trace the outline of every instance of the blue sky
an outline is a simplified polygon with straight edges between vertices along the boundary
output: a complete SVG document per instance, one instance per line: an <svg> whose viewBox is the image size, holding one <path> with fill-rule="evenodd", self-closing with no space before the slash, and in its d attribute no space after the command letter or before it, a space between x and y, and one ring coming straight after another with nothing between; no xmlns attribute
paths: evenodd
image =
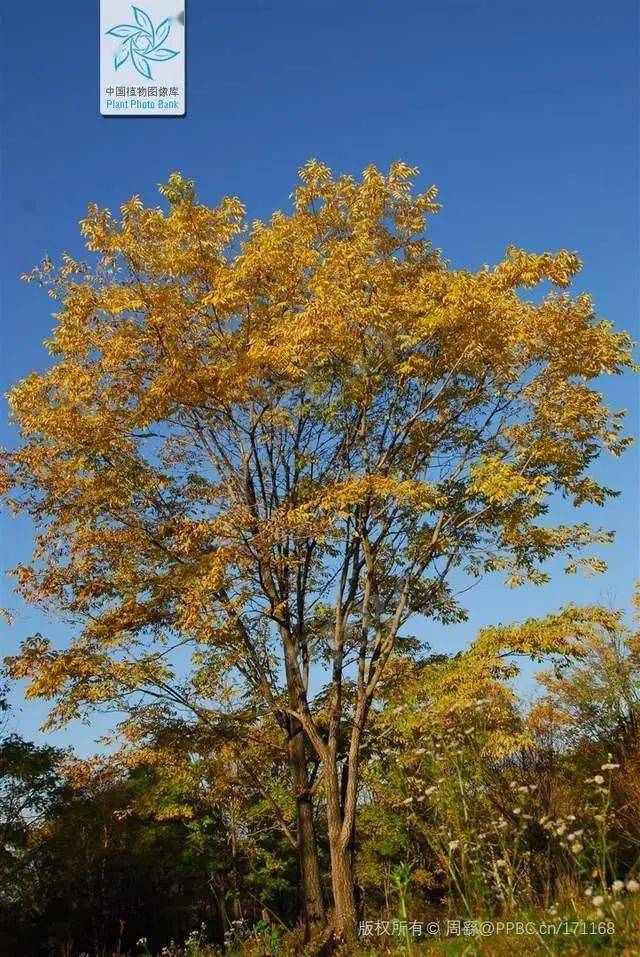
<svg viewBox="0 0 640 957"><path fill-rule="evenodd" d="M104 119L98 113L98 0L72 0L56 5L35 1L4 5L4 37L2 303L2 390L48 360L41 343L51 329L51 303L46 294L17 280L44 255L81 252L77 223L90 199L114 209L135 192L156 203L155 185L175 169L196 180L201 200L215 202L224 194L239 194L253 219L287 207L297 168L313 156L341 171L357 173L370 162L383 166L398 158L422 168L421 186L436 182L444 209L433 221L432 237L453 265L475 267L498 260L510 242L538 251L567 247L578 251L585 265L576 288L591 291L600 314L637 334L638 290L637 3L630 0L545 0L529 5L493 0L390 3L356 1L336 3L187 0L188 90L186 119ZM639 576L638 453L636 448L621 461L602 462L597 474L622 494L594 519L618 532L607 575L587 580L558 576L549 587L509 592L487 579L468 596L472 620L464 627L424 632L436 649L461 647L479 625L542 613L570 600L627 604L634 579ZM63 640L64 627L20 606L4 580L2 604L17 611L16 623L1 640L3 653L38 629ZM29 525L2 516L1 566L4 570L29 556ZM604 385L612 404L632 409L627 428L637 434L638 390L629 376ZM40 703L24 704L16 692L17 719L24 733L33 736L47 709ZM90 727L73 727L55 738L88 751L103 720ZM3 408L0 435L3 445L16 441Z"/></svg>

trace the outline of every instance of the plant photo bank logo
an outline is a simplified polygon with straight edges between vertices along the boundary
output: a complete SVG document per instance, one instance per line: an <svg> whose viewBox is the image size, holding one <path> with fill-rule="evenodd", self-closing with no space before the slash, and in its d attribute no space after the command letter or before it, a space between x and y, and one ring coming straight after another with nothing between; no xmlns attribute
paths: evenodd
<svg viewBox="0 0 640 957"><path fill-rule="evenodd" d="M138 116L155 117L186 116L186 0L100 0L100 111L103 116Z"/></svg>
<svg viewBox="0 0 640 957"><path fill-rule="evenodd" d="M114 53L114 66L117 71L128 61L138 73L148 79L153 79L152 67L154 63L170 61L181 53L164 45L169 37L173 20L179 18L165 18L155 27L149 14L143 8L131 5L135 24L118 24L106 31L107 34L121 40Z"/></svg>

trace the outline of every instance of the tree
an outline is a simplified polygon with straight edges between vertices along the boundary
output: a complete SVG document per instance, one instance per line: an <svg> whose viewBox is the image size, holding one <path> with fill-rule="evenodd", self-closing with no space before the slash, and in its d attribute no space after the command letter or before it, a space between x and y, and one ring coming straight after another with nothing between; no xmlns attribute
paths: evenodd
<svg viewBox="0 0 640 957"><path fill-rule="evenodd" d="M40 879L31 844L32 834L61 801L64 793L64 784L59 773L60 752L48 746L39 747L13 734L3 740L0 747L0 941L13 925L39 909Z"/></svg>
<svg viewBox="0 0 640 957"><path fill-rule="evenodd" d="M307 924L324 923L313 804L320 787L325 798L335 930L353 938L355 911L352 851L362 737L380 680L404 625L414 614L449 623L466 614L453 591L452 574L505 573L510 584L546 581L545 560L568 553L570 570L603 565L581 549L611 536L584 523L552 525L546 515L554 493L581 504L602 504L612 492L589 476L589 467L604 449L617 454L625 447L620 413L610 411L591 382L599 376L630 367L629 337L596 318L589 296L564 293L581 264L572 252L532 254L511 247L502 263L473 272L449 267L425 236L426 219L437 209L435 188L414 196L411 167L395 162L386 175L369 166L359 181L312 161L303 168L291 212L245 228L243 205L233 197L212 208L197 202L192 182L175 173L161 189L169 209L147 208L137 196L122 206L120 219L92 204L81 227L92 262L45 263L30 276L47 284L60 309L49 347L56 361L43 375L33 373L12 390L10 402L23 442L4 462L13 505L32 517L39 531L34 562L17 570L23 597L55 607L78 623L75 637L58 650L40 635L26 641L11 666L14 675L31 679L30 694L58 699L52 717L62 721L105 702L135 712L145 694L207 722L241 703L272 714L287 742ZM541 283L555 288L533 303L518 294ZM185 667L187 644L193 647L192 669Z"/></svg>
<svg viewBox="0 0 640 957"><path fill-rule="evenodd" d="M619 626L619 614L603 608L569 609L564 614L513 626L493 626L482 629L466 649L453 656L440 655L426 658L394 653L379 689L380 693L363 747L362 793L359 816L359 876L375 906L367 914L374 917L384 905L389 914L389 880L392 870L412 861L412 888L454 903L453 913L480 914L507 901L515 903L513 885L495 868L495 860L507 858L518 873L519 900L535 898L545 883L547 859L540 850L552 850L538 819L549 810L539 784L536 735L531 733L514 681L520 670L518 657L551 658L558 668L583 663L591 644L604 631ZM531 815L534 793L542 809ZM385 887L385 901L380 901L380 889Z"/></svg>
<svg viewBox="0 0 640 957"><path fill-rule="evenodd" d="M13 941L13 933L39 911L41 904L41 876L34 853L32 835L63 801L66 789L60 771L60 763L64 753L50 746L38 746L10 731L10 708L4 695L6 690L0 686L0 714L4 715L0 728L0 944L10 948Z"/></svg>
<svg viewBox="0 0 640 957"><path fill-rule="evenodd" d="M118 737L125 739L117 758L125 767L155 772L153 786L148 786L137 803L138 812L162 820L184 820L195 847L206 846L210 857L211 883L223 931L233 931L232 921L258 920L262 909L276 910L292 924L297 920L295 858L295 803L287 786L287 756L277 726L263 727L252 720L251 714L235 715L236 721L220 721L216 729L205 723L194 725L178 718L161 720L160 714L148 710L144 721L139 713L132 721L121 723ZM225 851L210 855L212 831Z"/></svg>
<svg viewBox="0 0 640 957"><path fill-rule="evenodd" d="M0 901L0 944L3 953L30 956L90 952L97 955L131 952L136 940L144 935L159 942L186 935L204 919L210 934L222 942L225 928L219 922L210 887L211 871L225 867L228 854L223 830L205 814L197 816L197 840L190 822L170 812L168 788L160 786L155 768L139 767L130 772L113 759L84 761L67 754L57 765L57 788L54 801L48 775L34 778L32 788L39 813L23 817L21 856L15 863L12 872L3 867ZM22 777L13 781L14 790L24 790L23 759L18 766ZM145 810L153 796L158 799L152 811ZM174 800L179 798L179 785L176 781ZM197 815L198 796L194 794L194 810Z"/></svg>
<svg viewBox="0 0 640 957"><path fill-rule="evenodd" d="M610 613L610 619L592 633L586 642L581 657L540 675L539 679L546 691L538 705L543 714L550 712L567 743L575 745L577 740L589 740L605 751L615 750L619 758L636 748L638 741L638 722L640 715L640 633L626 626L621 612Z"/></svg>

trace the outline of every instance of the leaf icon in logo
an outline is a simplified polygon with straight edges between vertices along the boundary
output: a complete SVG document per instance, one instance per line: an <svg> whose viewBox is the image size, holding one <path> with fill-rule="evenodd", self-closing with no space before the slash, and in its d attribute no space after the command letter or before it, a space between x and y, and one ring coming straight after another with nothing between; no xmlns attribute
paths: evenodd
<svg viewBox="0 0 640 957"><path fill-rule="evenodd" d="M154 36L154 30L152 22L149 16L145 11L138 7L132 6L136 23L146 31L151 37L153 42Z"/></svg>
<svg viewBox="0 0 640 957"><path fill-rule="evenodd" d="M120 24L106 31L108 35L112 35L121 38L130 38L139 33L140 31L140 27L126 24Z"/></svg>
<svg viewBox="0 0 640 957"><path fill-rule="evenodd" d="M152 78L151 68L147 60L132 48L131 49L131 57L136 70L142 75L151 80Z"/></svg>
<svg viewBox="0 0 640 957"><path fill-rule="evenodd" d="M153 61L166 61L178 55L179 51L171 50L166 48L156 49L145 54L146 58Z"/></svg>
<svg viewBox="0 0 640 957"><path fill-rule="evenodd" d="M166 39L170 31L170 20L168 17L159 24L155 31L155 45L160 46Z"/></svg>
<svg viewBox="0 0 640 957"><path fill-rule="evenodd" d="M162 62L170 60L179 55L180 51L161 46L168 37L171 27L171 17L161 21L156 30L149 15L142 8L132 5L132 9L136 24L119 24L106 31L107 34L122 39L122 43L114 55L114 62L116 71L129 59L137 72L148 79L153 79L150 62Z"/></svg>

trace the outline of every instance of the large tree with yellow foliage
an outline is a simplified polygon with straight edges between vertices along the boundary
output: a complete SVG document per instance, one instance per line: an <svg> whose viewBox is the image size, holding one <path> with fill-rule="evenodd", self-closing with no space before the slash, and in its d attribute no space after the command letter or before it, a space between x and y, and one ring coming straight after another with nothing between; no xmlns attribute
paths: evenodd
<svg viewBox="0 0 640 957"><path fill-rule="evenodd" d="M50 368L17 384L9 400L23 439L4 465L14 507L31 515L38 532L33 564L17 569L24 598L61 611L72 624L68 644L58 649L40 635L27 641L11 665L14 675L30 678L30 693L57 700L54 717L64 721L102 703L144 715L147 701L213 722L241 703L275 719L286 741L297 810L296 831L308 926L325 922L314 826L314 803L322 794L330 848L335 930L350 938L354 932L352 841L358 796L359 751L377 687L407 619L415 615L446 623L465 616L450 584L451 574L501 572L513 584L545 581L544 562L565 553L570 571L591 560L582 549L609 536L585 523L554 525L548 519L549 501L558 494L575 504L603 503L610 492L589 476L590 465L604 449L617 455L625 445L620 415L608 409L592 380L630 366L629 339L595 316L591 298L564 292L581 266L573 252L533 254L511 247L500 264L474 272L451 268L425 237L426 219L437 210L435 189L413 193L415 170L396 162L386 174L370 166L360 179L338 177L315 160L302 168L291 211L247 226L241 201L226 197L213 209L197 201L192 182L174 173L160 190L169 208L145 207L137 196L122 206L119 218L93 204L81 226L91 261L46 263L30 277L47 284L58 305ZM520 633L529 651L561 647L583 633L587 612L569 609ZM543 293L530 302L521 292L541 284Z"/></svg>

